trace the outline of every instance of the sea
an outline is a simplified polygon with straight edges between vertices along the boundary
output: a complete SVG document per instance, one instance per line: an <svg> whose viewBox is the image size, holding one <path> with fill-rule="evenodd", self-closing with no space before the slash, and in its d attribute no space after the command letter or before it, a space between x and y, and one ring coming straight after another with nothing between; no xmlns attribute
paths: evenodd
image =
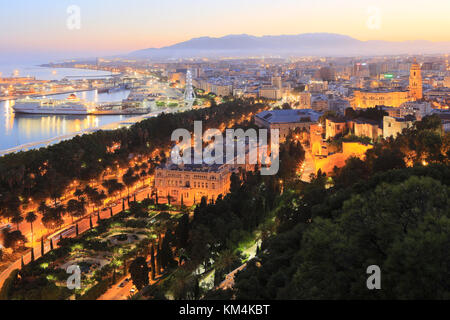
<svg viewBox="0 0 450 320"><path fill-rule="evenodd" d="M88 115L84 116L72 115L30 115L14 114L12 107L15 102L12 100L7 101L0 101L0 151L17 147L26 144L50 139L56 137L78 132L85 129L91 129L124 120L133 116L123 115ZM79 69L67 68L55 68L41 67L36 64L12 64L2 63L0 66L0 77L23 76L34 77L39 80L60 80L66 77L74 77L78 78L91 77L106 78L111 77L111 73L103 71ZM122 90L109 93L99 93L95 90L90 91L78 92L75 94L82 99L93 102L117 102L127 98L130 92L129 90ZM65 94L50 96L56 99L62 99L67 97L70 93Z"/></svg>

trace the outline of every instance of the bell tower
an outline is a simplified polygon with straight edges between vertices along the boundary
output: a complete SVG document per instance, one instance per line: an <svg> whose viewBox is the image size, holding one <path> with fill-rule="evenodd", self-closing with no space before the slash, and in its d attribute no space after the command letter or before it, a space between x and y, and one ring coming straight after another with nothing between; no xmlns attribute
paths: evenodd
<svg viewBox="0 0 450 320"><path fill-rule="evenodd" d="M423 92L422 81L421 70L420 66L417 62L415 58L414 61L412 65L411 64L410 74L409 85L409 89L411 97L417 100L419 100L423 98Z"/></svg>

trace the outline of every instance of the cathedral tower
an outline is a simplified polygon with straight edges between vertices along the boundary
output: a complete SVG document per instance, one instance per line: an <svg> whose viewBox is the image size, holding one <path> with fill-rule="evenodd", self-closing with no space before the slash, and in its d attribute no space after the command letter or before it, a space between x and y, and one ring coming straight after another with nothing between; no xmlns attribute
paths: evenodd
<svg viewBox="0 0 450 320"><path fill-rule="evenodd" d="M411 66L410 73L409 88L411 97L416 98L414 99L419 100L423 98L422 78L420 65L417 62L414 58L414 62Z"/></svg>

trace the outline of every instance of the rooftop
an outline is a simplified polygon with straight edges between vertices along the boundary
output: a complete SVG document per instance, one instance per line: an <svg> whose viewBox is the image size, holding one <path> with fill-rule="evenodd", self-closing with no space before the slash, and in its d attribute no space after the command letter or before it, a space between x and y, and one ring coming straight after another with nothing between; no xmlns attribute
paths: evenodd
<svg viewBox="0 0 450 320"><path fill-rule="evenodd" d="M375 125L379 125L378 121L372 120L373 119L359 118L355 118L357 119L353 119L352 121L359 124L366 124Z"/></svg>
<svg viewBox="0 0 450 320"><path fill-rule="evenodd" d="M279 110L263 111L255 116L261 119L270 123L288 123L311 122L317 122L319 118L322 114L311 109L291 109L287 110ZM309 118L311 121L305 121L305 118Z"/></svg>
<svg viewBox="0 0 450 320"><path fill-rule="evenodd" d="M384 93L403 92L407 92L409 91L404 89L398 88L377 88L375 89L361 89L355 90L355 92L372 93L376 94L377 93Z"/></svg>
<svg viewBox="0 0 450 320"><path fill-rule="evenodd" d="M415 119L415 117L410 115L403 117L392 117L386 116L383 118L391 118L395 119L396 122L413 122Z"/></svg>
<svg viewBox="0 0 450 320"><path fill-rule="evenodd" d="M333 117L329 117L328 119L327 117L327 120L333 123L346 123L347 121L346 119Z"/></svg>

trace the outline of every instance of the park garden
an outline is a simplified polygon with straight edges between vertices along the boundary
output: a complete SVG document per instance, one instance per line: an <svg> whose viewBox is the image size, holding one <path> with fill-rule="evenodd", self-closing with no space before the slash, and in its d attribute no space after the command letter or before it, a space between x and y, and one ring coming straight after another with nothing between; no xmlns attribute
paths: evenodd
<svg viewBox="0 0 450 320"><path fill-rule="evenodd" d="M147 199L141 202L130 202L130 209L124 211L109 219L101 220L97 226L74 238L62 238L56 244L51 243L51 250L42 257L33 261L12 273L3 286L1 294L4 298L21 300L25 299L42 300L68 299L93 300L98 298L127 274L132 260L137 256L148 256L153 249L152 259L160 259L163 239L167 230L174 230L183 214L178 212L173 206L166 205L154 205L153 200ZM71 266L79 266L81 273L81 289L68 290L67 281L70 275L65 271Z"/></svg>

